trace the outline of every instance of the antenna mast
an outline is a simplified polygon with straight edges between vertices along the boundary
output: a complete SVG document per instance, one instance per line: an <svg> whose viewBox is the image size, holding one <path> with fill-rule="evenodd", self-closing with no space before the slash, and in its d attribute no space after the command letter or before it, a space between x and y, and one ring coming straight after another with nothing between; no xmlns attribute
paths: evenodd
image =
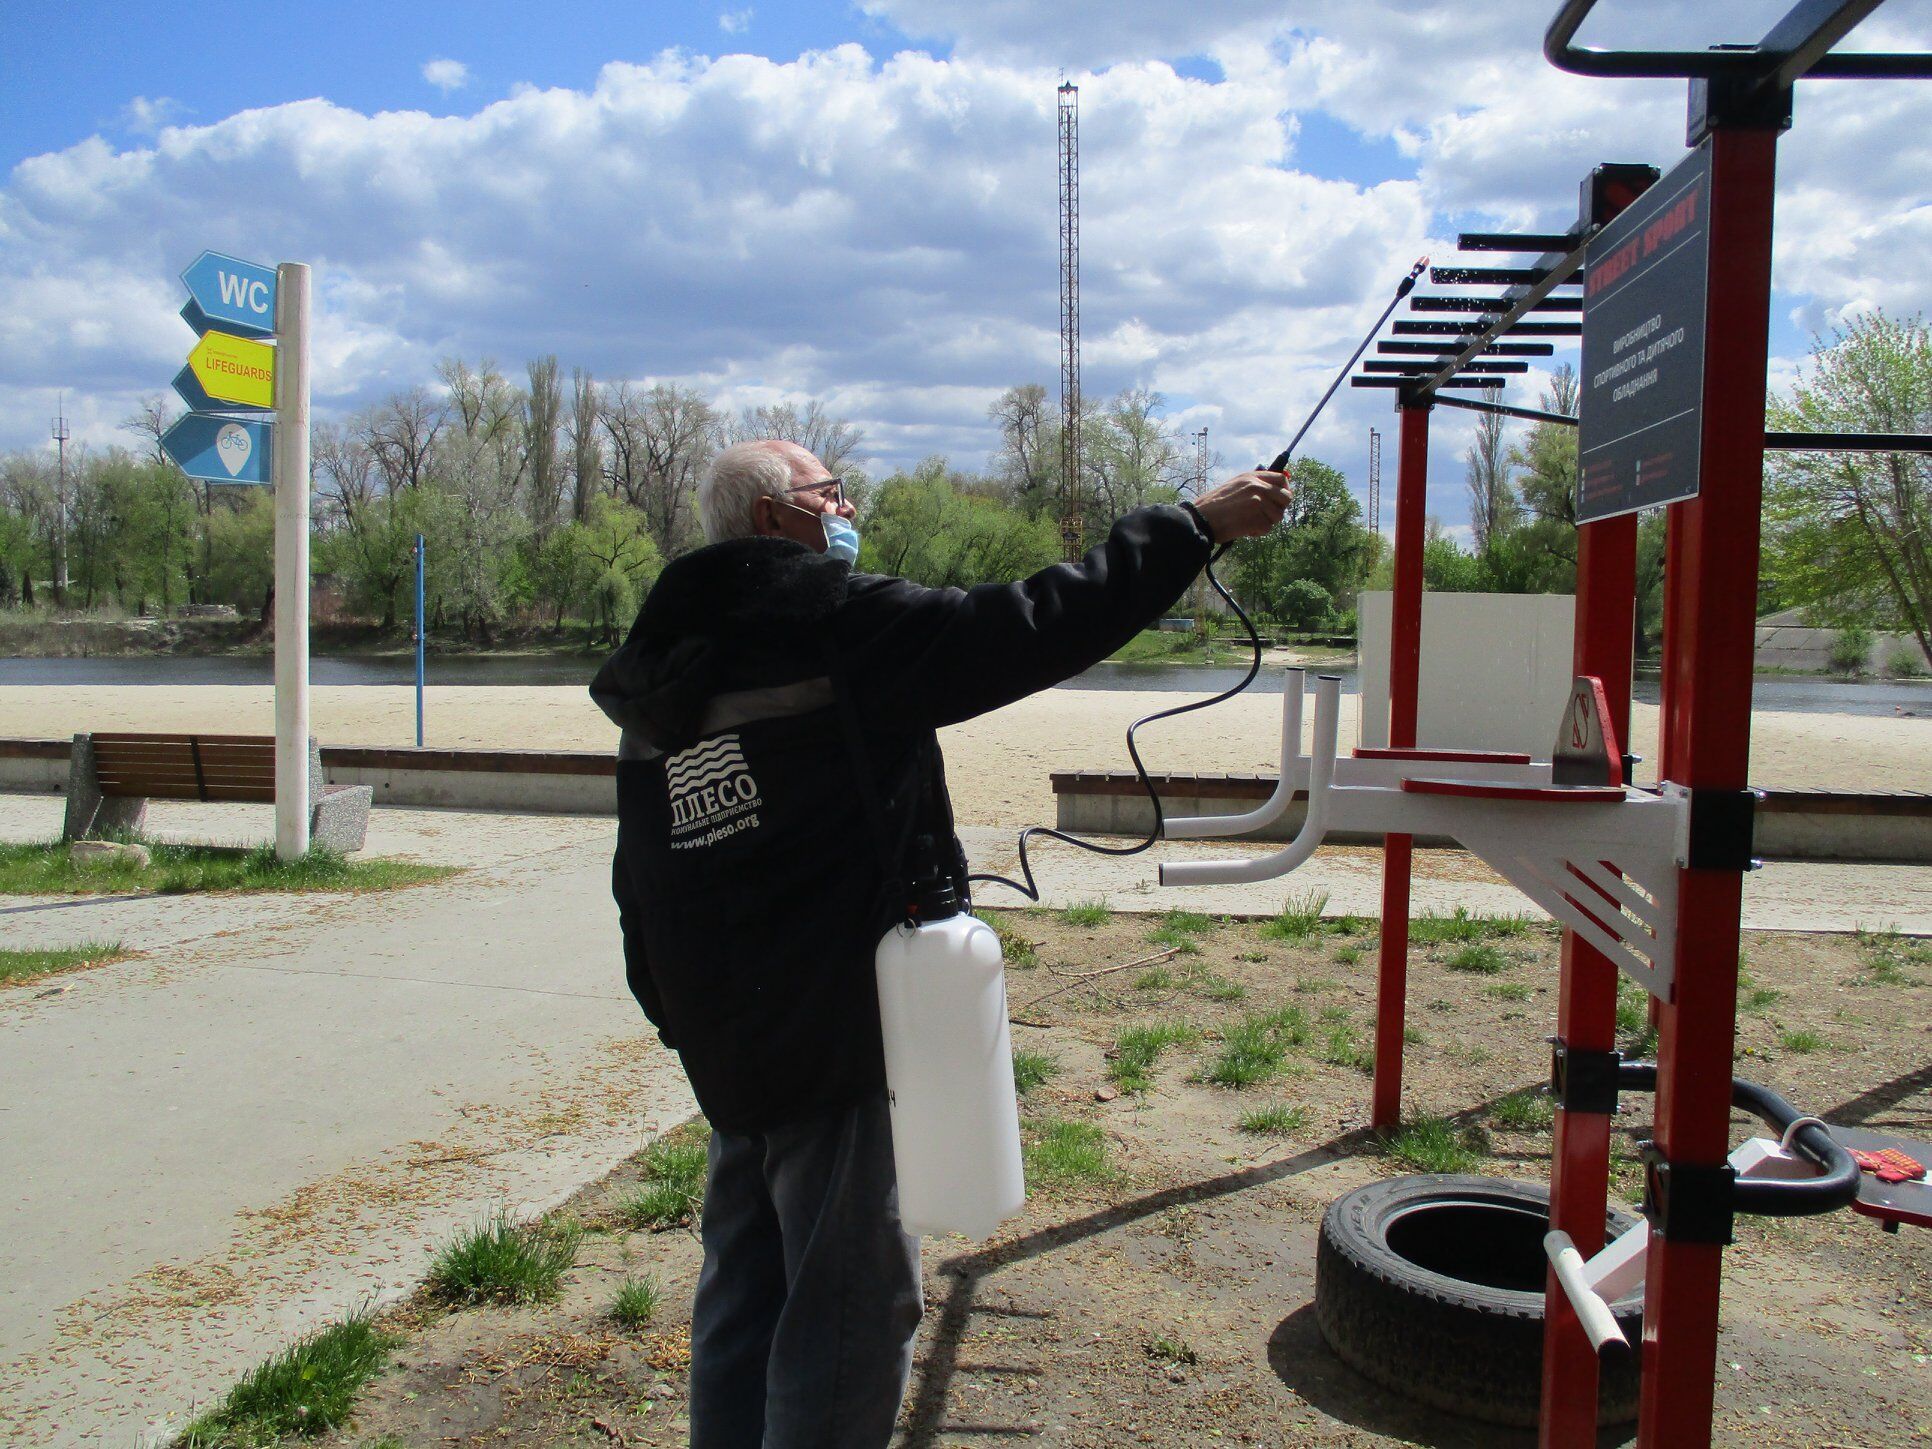
<svg viewBox="0 0 1932 1449"><path fill-rule="evenodd" d="M1369 510L1373 528L1379 540L1381 529L1381 453L1379 432L1371 427L1369 435L1369 454L1368 477Z"/></svg>
<svg viewBox="0 0 1932 1449"><path fill-rule="evenodd" d="M59 397L57 416L52 425L52 439L57 443L57 488L55 504L55 522L51 580L56 605L64 605L67 580L67 563L65 551L65 531L69 511L67 479L65 467L65 446L71 435L64 416L64 392Z"/></svg>
<svg viewBox="0 0 1932 1449"><path fill-rule="evenodd" d="M1079 182L1077 86L1063 80L1058 90L1061 342L1061 480L1063 553L1069 562L1079 558L1084 548L1084 514L1081 472L1081 413L1079 331Z"/></svg>

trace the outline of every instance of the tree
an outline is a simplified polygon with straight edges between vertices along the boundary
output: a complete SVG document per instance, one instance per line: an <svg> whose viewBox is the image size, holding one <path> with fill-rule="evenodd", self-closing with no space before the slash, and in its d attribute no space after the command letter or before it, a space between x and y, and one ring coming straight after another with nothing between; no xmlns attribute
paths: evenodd
<svg viewBox="0 0 1932 1449"><path fill-rule="evenodd" d="M863 433L849 422L830 415L819 400L810 400L802 413L791 402L742 409L737 419L723 428L725 444L762 439L777 439L796 443L814 454L832 474L838 474L863 443Z"/></svg>
<svg viewBox="0 0 1932 1449"><path fill-rule="evenodd" d="M1009 388L988 408L988 416L999 428L1000 444L992 459L994 472L1011 498L1030 515L1037 516L1050 508L1057 483L1058 437L1057 416L1043 385L1027 384Z"/></svg>
<svg viewBox="0 0 1932 1449"><path fill-rule="evenodd" d="M580 523L587 519L591 502L599 491L603 465L599 432L599 391L590 373L586 369L574 368L572 375L571 411L567 429L571 444L572 518Z"/></svg>
<svg viewBox="0 0 1932 1449"><path fill-rule="evenodd" d="M1109 400L1091 426L1083 426L1082 448L1088 496L1094 502L1086 522L1090 533L1103 532L1120 515L1151 503L1174 501L1187 474L1177 438L1160 414L1166 402L1160 393L1143 388L1129 388Z"/></svg>
<svg viewBox="0 0 1932 1449"><path fill-rule="evenodd" d="M1477 554L1487 556L1495 544L1508 537L1520 522L1521 508L1510 475L1510 455L1504 444L1505 430L1502 414L1478 413L1475 440L1465 455L1466 485L1470 499L1471 527Z"/></svg>
<svg viewBox="0 0 1932 1449"><path fill-rule="evenodd" d="M1300 459L1292 465L1293 498L1280 526L1259 538L1238 541L1232 550L1234 579L1245 602L1287 623L1293 614L1297 627L1321 627L1330 616L1348 609L1380 551L1374 534L1362 525L1360 508L1350 493L1343 473L1317 459ZM1296 585L1303 580L1316 586L1329 603L1321 618L1314 618L1313 595Z"/></svg>
<svg viewBox="0 0 1932 1449"><path fill-rule="evenodd" d="M1518 471L1521 504L1526 515L1518 533L1528 554L1536 560L1535 589L1546 592L1569 592L1574 586L1576 547L1577 428L1572 424L1540 422L1532 424L1509 454L1509 464ZM1544 410L1570 417L1577 415L1578 381L1573 367L1567 362L1553 372L1550 387L1539 399Z"/></svg>
<svg viewBox="0 0 1932 1449"><path fill-rule="evenodd" d="M558 448L558 431L562 410L557 357L552 353L528 363L529 390L523 406L523 448L527 459L529 520L534 534L540 539L556 526L562 509L563 467Z"/></svg>
<svg viewBox="0 0 1932 1449"><path fill-rule="evenodd" d="M645 395L636 420L637 440L643 452L643 490L635 500L662 557L676 557L698 540L696 489L698 477L713 454L719 429L718 416L700 392L670 384L657 384Z"/></svg>
<svg viewBox="0 0 1932 1449"><path fill-rule="evenodd" d="M1927 659L1932 662L1932 470L1923 454L1786 452L1773 455L1767 470L1764 573L1783 601L1806 605L1822 623L1890 624L1913 633ZM1854 431L1924 433L1932 419L1932 331L1921 316L1894 320L1874 310L1814 344L1808 375L1769 406L1767 424L1772 429L1831 433Z"/></svg>
<svg viewBox="0 0 1932 1449"><path fill-rule="evenodd" d="M942 456L924 460L911 475L897 474L881 482L863 535L861 568L898 576L932 587L968 587L986 581L1006 582L1026 577L1059 559L1058 527L1050 519L1029 517L1010 505L965 491L966 476L951 472Z"/></svg>

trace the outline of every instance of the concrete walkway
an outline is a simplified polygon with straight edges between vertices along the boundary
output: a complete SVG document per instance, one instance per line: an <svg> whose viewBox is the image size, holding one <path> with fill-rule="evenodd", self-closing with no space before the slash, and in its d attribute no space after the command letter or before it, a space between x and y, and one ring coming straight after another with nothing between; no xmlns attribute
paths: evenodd
<svg viewBox="0 0 1932 1449"><path fill-rule="evenodd" d="M675 1059L657 1044L624 988L608 880L611 821L379 813L370 848L472 865L451 882L379 895L45 900L0 897L0 935L12 946L117 939L142 957L0 992L0 1421L0 1442L20 1446L154 1443L298 1332L409 1290L449 1234L498 1210L536 1211L561 1199L694 1110ZM162 833L262 834L268 813L186 806L155 814ZM58 800L0 796L0 839L29 839L58 833Z"/></svg>
<svg viewBox="0 0 1932 1449"><path fill-rule="evenodd" d="M622 985L615 917L607 891L611 820L382 810L373 816L368 851L468 866L451 882L381 895L0 899L0 936L11 946L119 940L140 958L0 992L0 1437L8 1445L128 1445L166 1433L296 1333L413 1286L437 1244L496 1209L536 1210L562 1199L693 1109L675 1061L654 1042ZM1254 886L1165 891L1154 883L1157 860L1239 854L1230 845L1187 843L1111 859L1042 840L1033 861L1049 905L1104 898L1117 909L1273 913L1292 895L1327 894L1329 911L1374 914L1379 907L1379 852L1358 848L1327 849L1295 876ZM1932 868L1785 865L1748 877L1747 926L1845 931L1864 924L1932 933ZM1425 850L1416 856L1416 911L1528 912L1529 903L1467 854ZM198 839L263 839L271 829L267 807L155 806L155 833ZM59 798L0 794L0 840L49 839L59 832ZM1014 831L979 827L963 832L976 869L1015 872ZM985 886L983 905L1022 904L1009 890Z"/></svg>

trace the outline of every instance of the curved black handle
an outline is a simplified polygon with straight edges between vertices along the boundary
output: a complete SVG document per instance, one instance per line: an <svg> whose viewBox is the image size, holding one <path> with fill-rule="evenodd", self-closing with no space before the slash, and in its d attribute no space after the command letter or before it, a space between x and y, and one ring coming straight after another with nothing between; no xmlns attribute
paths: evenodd
<svg viewBox="0 0 1932 1449"><path fill-rule="evenodd" d="M1921 54L1821 53L1864 14L1857 15L1800 13L1806 7L1797 8L1757 46L1686 51L1619 51L1575 46L1572 41L1598 0L1564 0L1545 33L1543 49L1546 59L1559 70L1593 77L1704 78L1740 76L1786 85L1800 78L1924 78L1932 74L1932 57Z"/></svg>
<svg viewBox="0 0 1932 1449"><path fill-rule="evenodd" d="M1821 1169L1822 1175L1808 1180L1740 1179L1732 1187L1732 1203L1735 1212L1766 1216L1798 1216L1830 1212L1849 1205L1858 1195L1862 1173L1855 1160L1824 1128L1812 1122L1793 1133L1791 1146ZM1731 1105L1757 1117L1781 1135L1804 1115L1772 1089L1736 1077L1732 1080ZM1642 1061L1621 1063L1618 1081L1621 1090L1655 1092L1657 1065Z"/></svg>

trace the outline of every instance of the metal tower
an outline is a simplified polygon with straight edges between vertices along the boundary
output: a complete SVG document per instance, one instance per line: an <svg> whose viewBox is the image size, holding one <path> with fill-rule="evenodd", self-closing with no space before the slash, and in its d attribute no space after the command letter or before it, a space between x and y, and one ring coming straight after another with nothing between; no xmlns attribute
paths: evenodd
<svg viewBox="0 0 1932 1449"><path fill-rule="evenodd" d="M1369 463L1368 478L1369 512L1372 518L1375 532L1379 538L1381 527L1381 453L1379 432L1372 428L1369 435Z"/></svg>
<svg viewBox="0 0 1932 1449"><path fill-rule="evenodd" d="M1070 561L1080 557L1084 544L1084 513L1081 471L1081 414L1079 328L1079 182L1077 86L1063 81L1058 88L1061 341L1061 483L1063 554Z"/></svg>

